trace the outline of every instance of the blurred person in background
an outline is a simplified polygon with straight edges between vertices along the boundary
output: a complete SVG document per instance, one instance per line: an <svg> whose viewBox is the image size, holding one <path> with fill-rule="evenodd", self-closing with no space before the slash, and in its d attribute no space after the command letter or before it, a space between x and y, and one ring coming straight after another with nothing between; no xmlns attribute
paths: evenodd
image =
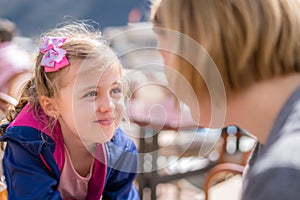
<svg viewBox="0 0 300 200"><path fill-rule="evenodd" d="M15 98L18 98L18 94L19 90L23 83L28 80L31 75L31 71L33 68L33 62L29 52L17 45L13 40L15 36L17 28L15 23L7 19L0 18L0 92L7 94Z"/></svg>

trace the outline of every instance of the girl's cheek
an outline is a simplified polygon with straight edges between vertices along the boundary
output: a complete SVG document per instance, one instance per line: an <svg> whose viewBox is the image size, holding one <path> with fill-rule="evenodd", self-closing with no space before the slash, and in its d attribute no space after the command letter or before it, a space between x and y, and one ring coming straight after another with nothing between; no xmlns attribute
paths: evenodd
<svg viewBox="0 0 300 200"><path fill-rule="evenodd" d="M124 113L125 107L124 99L122 98L120 99L115 102L115 110L117 115L117 119L118 117L120 121Z"/></svg>

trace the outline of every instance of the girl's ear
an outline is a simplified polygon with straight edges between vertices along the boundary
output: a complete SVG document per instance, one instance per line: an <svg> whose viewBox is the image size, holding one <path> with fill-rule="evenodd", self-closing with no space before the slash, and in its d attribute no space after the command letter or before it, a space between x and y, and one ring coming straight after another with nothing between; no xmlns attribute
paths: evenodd
<svg viewBox="0 0 300 200"><path fill-rule="evenodd" d="M58 111L58 107L55 100L52 98L44 96L41 96L39 101L41 106L45 113L46 114L51 117L57 118L58 114L59 114Z"/></svg>

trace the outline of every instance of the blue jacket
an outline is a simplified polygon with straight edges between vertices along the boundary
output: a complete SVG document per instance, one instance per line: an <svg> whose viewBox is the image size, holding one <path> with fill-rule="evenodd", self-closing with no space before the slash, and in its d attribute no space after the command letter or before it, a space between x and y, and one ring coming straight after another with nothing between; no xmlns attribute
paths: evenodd
<svg viewBox="0 0 300 200"><path fill-rule="evenodd" d="M3 168L8 190L9 199L16 200L21 199L40 200L49 199L54 200L62 198L58 189L60 174L64 164L64 146L59 122L53 129L54 135L40 118L39 121L27 105L18 115L14 121L10 124L5 133L0 139L0 141L5 141L6 144L3 161ZM133 180L135 179L138 166L137 150L134 144L119 127L111 141L104 144L99 144L96 153L100 159L95 159L92 177L89 183L87 200L99 200L102 195L102 199L139 199L137 191L133 184Z"/></svg>

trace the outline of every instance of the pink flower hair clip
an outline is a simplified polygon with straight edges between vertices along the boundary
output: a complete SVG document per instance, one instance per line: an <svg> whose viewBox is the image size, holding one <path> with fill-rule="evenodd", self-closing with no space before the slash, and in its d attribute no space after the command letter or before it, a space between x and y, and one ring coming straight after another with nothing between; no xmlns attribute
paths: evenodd
<svg viewBox="0 0 300 200"><path fill-rule="evenodd" d="M44 66L45 72L54 72L59 70L65 67L70 64L69 63L66 56L66 51L60 47L65 43L66 39L67 38L52 37L48 37L43 39L43 42L41 48L40 46L40 51L43 55L44 54L42 58L41 65Z"/></svg>

